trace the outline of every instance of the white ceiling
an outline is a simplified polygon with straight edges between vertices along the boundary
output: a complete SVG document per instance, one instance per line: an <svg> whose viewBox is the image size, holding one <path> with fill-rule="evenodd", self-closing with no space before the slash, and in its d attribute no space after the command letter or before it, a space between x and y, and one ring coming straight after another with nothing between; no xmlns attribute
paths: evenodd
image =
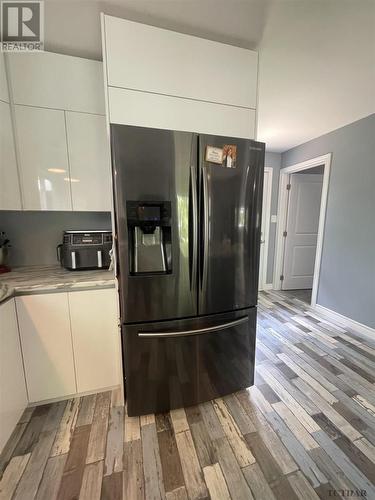
<svg viewBox="0 0 375 500"><path fill-rule="evenodd" d="M261 38L266 17L267 8L271 0L112 0L45 0L45 49L51 51L95 59L101 59L101 53L100 12L156 26L251 49L256 48Z"/></svg>
<svg viewBox="0 0 375 500"><path fill-rule="evenodd" d="M282 152L375 112L375 2L371 0L294 0L274 2L269 12L260 48L258 139L266 142L268 151Z"/></svg>
<svg viewBox="0 0 375 500"><path fill-rule="evenodd" d="M268 151L281 152L368 115L374 112L375 64L375 0L149 0L45 0L45 50L101 60L101 49L99 13L103 11L108 14L248 48L257 48L260 53L258 139L266 142Z"/></svg>

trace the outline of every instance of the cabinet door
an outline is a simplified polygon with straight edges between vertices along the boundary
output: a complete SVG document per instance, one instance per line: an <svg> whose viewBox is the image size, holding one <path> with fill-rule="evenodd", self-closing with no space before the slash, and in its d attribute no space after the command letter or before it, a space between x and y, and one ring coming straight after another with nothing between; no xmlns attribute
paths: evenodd
<svg viewBox="0 0 375 500"><path fill-rule="evenodd" d="M119 336L116 292L113 288L94 291L79 291L69 293L69 300L72 332L78 393L113 386L120 384L119 368L120 364Z"/></svg>
<svg viewBox="0 0 375 500"><path fill-rule="evenodd" d="M101 114L105 115L105 104L103 86L103 69L102 62L43 51L28 53L7 54L14 103L49 108L70 110Z"/></svg>
<svg viewBox="0 0 375 500"><path fill-rule="evenodd" d="M76 387L69 316L68 297L66 293L53 293L55 294L33 295L16 298L18 319L23 353L27 387L30 402L34 402L61 397L76 393Z"/></svg>
<svg viewBox="0 0 375 500"><path fill-rule="evenodd" d="M256 115L255 110L244 108L224 105L196 100L182 99L176 97L129 90L120 88L108 87L110 123L152 128L182 131L191 131L216 135L251 139L255 138L255 122Z"/></svg>
<svg viewBox="0 0 375 500"><path fill-rule="evenodd" d="M9 104L5 102L0 101L0 210L21 210L21 200L16 158L13 131Z"/></svg>
<svg viewBox="0 0 375 500"><path fill-rule="evenodd" d="M71 210L70 177L69 173L64 112L63 111L17 105L15 108L16 130L20 162L20 170L22 189L24 196L24 210Z"/></svg>
<svg viewBox="0 0 375 500"><path fill-rule="evenodd" d="M0 306L0 414L0 453L9 438L21 415L27 404L27 396L20 344L16 315L14 299L13 299Z"/></svg>
<svg viewBox="0 0 375 500"><path fill-rule="evenodd" d="M73 210L80 211L111 211L110 157L105 116L72 112L66 112L66 120L69 160L71 176L71 185Z"/></svg>
<svg viewBox="0 0 375 500"><path fill-rule="evenodd" d="M104 19L103 34L107 69L108 85L111 86L192 99L214 102L256 109L257 72L258 58L257 52L205 39L105 15ZM228 23L233 22L228 18Z"/></svg>

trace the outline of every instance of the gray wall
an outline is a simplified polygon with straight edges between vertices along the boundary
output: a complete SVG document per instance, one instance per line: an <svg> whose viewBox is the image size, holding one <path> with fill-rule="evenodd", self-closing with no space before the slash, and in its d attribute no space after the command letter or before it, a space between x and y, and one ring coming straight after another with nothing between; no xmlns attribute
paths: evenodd
<svg viewBox="0 0 375 500"><path fill-rule="evenodd" d="M273 168L272 187L271 210L271 216L277 214L277 210L279 182L279 174L281 163L281 154L277 153L272 153L266 152L265 159L265 167L269 167ZM272 283L273 279L273 272L275 249L276 223L270 223L269 246L268 250L267 271L267 283Z"/></svg>
<svg viewBox="0 0 375 500"><path fill-rule="evenodd" d="M90 212L16 211L0 211L0 231L5 231L10 239L12 247L10 250L10 265L14 267L16 266L49 265L57 265L56 252L56 246L62 242L62 234L63 230L73 229L87 229L91 230L98 229L111 229L111 218L110 213L102 212Z"/></svg>
<svg viewBox="0 0 375 500"><path fill-rule="evenodd" d="M375 328L375 113L365 118L287 151L282 156L282 166L286 167L327 153L332 152L332 159L321 266L317 303L363 324Z"/></svg>

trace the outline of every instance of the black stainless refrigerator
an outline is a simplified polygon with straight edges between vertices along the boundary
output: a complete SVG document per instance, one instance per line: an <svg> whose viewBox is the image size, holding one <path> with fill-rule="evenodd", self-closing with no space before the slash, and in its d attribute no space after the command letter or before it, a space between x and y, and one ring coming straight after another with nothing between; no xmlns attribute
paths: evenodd
<svg viewBox="0 0 375 500"><path fill-rule="evenodd" d="M132 416L166 411L175 408L192 405L234 392L253 384L255 355L256 321L264 151L264 143L242 139L121 125L111 125L111 140L115 203L115 235L121 316L123 361L128 414Z"/></svg>

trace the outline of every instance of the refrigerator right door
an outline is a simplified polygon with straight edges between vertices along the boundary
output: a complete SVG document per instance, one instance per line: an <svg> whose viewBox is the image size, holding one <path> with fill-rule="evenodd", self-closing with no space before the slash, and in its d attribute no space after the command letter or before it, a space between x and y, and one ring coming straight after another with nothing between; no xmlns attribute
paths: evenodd
<svg viewBox="0 0 375 500"><path fill-rule="evenodd" d="M250 140L217 136L201 135L199 139L199 192L200 196L199 225L200 229L199 240L199 274L198 305L199 315L216 313L248 308L254 306L257 302L263 177L264 167L264 144Z"/></svg>

